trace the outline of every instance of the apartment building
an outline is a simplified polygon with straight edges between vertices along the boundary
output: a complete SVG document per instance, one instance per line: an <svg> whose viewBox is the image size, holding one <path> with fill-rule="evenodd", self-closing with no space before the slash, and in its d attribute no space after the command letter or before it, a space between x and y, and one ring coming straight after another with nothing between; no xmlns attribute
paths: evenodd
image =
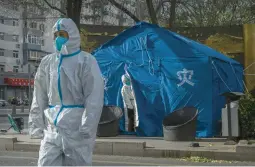
<svg viewBox="0 0 255 167"><path fill-rule="evenodd" d="M47 54L53 52L52 40L49 32L51 32L51 27L45 18L43 11L37 8L33 5L28 3L25 5L19 5L11 3L7 0L0 0L0 99L7 99L12 97L29 98L29 93L33 93L31 88L29 92L29 86L33 88L33 77L39 65L41 59Z"/></svg>
<svg viewBox="0 0 255 167"><path fill-rule="evenodd" d="M32 93L29 89L29 85L33 85L33 78L36 71L42 58L53 51L53 43L51 31L53 25L60 15L56 10L55 14L53 9L49 14L42 9L37 7L33 4L34 0L25 4L19 5L19 3L11 3L13 0L0 0L0 99L4 99L6 100L11 97L22 97L20 98L28 97L29 92ZM96 0L88 0L83 3L82 12L81 23L84 24L111 25L130 25L134 24L133 20L106 1ZM120 3L125 3L125 5L130 11L135 12L136 9L135 0L119 0ZM63 9L65 8L64 0L60 1L52 0L53 4Z"/></svg>

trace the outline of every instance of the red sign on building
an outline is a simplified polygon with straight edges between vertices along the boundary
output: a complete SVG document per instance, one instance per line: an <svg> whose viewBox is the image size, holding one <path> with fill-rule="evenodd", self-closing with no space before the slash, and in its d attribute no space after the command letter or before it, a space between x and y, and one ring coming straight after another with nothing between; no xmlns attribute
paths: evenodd
<svg viewBox="0 0 255 167"><path fill-rule="evenodd" d="M34 80L32 79L31 78L30 82L29 81L29 79L17 78L4 78L4 83L11 86L29 86L29 84L30 83L30 85L33 86L34 84Z"/></svg>

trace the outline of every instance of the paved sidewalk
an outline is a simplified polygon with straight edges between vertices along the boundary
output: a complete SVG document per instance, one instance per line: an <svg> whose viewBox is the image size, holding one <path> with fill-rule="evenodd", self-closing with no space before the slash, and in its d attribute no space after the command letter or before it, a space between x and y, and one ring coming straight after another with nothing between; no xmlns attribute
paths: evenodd
<svg viewBox="0 0 255 167"><path fill-rule="evenodd" d="M172 142L166 141L159 137L147 137L125 136L119 136L117 137L97 138L97 142L110 142L139 143L146 143L146 148L151 148L165 150L170 150L168 149L175 150L186 150L193 151L191 150L202 151L208 151L229 152L235 152L236 150L236 146L234 145L224 145L224 143L225 139L202 139L195 141L199 143L200 147L190 147L191 142ZM10 133L6 134L1 137L7 136L5 137L17 137L18 142L22 142L40 144L41 139L30 139L30 137L26 134L21 134Z"/></svg>
<svg viewBox="0 0 255 167"><path fill-rule="evenodd" d="M165 141L161 138L149 138L130 136L120 136L116 137L102 138L97 138L95 147L94 154L103 155L118 155L127 156L150 157L167 157L180 158L185 157L196 156L219 160L228 160L251 161L255 161L254 155L255 151L255 146L251 145L224 145L225 139L202 139L195 141L199 143L200 147L190 147L190 142L173 142ZM7 145L0 147L0 150L29 151L39 151L40 141L39 139L32 139L26 134L21 134L9 133L0 135L0 146L7 142Z"/></svg>

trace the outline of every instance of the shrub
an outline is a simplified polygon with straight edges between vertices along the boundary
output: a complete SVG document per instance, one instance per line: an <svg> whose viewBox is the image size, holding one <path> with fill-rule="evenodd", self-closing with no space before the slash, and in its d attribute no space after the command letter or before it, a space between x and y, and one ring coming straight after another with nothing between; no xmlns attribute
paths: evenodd
<svg viewBox="0 0 255 167"><path fill-rule="evenodd" d="M239 116L241 132L241 137L244 139L255 139L255 98L251 94L247 94L247 95L241 98L239 102Z"/></svg>

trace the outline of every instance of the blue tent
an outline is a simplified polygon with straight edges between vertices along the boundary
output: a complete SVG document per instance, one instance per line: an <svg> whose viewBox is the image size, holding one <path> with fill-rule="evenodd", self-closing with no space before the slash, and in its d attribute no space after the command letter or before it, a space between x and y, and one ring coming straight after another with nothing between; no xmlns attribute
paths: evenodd
<svg viewBox="0 0 255 167"><path fill-rule="evenodd" d="M105 80L105 105L115 105L123 107L121 92L122 84L121 77L125 72L123 67L128 66L127 70L131 77L137 103L139 120L139 127L136 133L139 136L163 136L162 125L162 121L165 116L177 109L186 106L195 106L199 111L197 126L197 137L210 137L216 134L218 123L221 118L221 108L223 108L225 103L225 98L219 95L225 92L236 91L243 91L243 67L237 62L210 48L204 45L152 24L141 22L123 32L91 53L96 57ZM124 118L120 123L120 129L125 134L124 123Z"/></svg>

